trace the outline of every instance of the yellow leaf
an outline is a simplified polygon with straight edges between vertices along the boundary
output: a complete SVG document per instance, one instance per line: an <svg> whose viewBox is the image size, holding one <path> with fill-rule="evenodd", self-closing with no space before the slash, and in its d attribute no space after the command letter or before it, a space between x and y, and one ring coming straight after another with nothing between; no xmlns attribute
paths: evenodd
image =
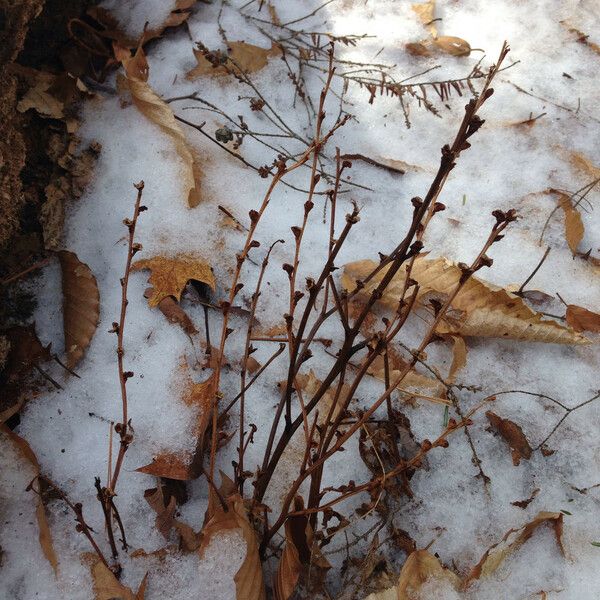
<svg viewBox="0 0 600 600"><path fill-rule="evenodd" d="M200 557L202 558L212 539L221 532L233 529L239 529L246 543L246 555L234 579L236 586L236 600L266 600L261 563L258 550L258 542L256 534L248 519L248 515L242 497L236 492L232 492L225 499L228 511L224 510L220 502L215 502L213 511L202 531L202 540L199 551Z"/></svg>
<svg viewBox="0 0 600 600"><path fill-rule="evenodd" d="M453 300L451 307L458 315L446 315L441 332L480 337L494 337L551 343L574 344L588 344L589 340L571 328L564 327L553 321L543 320L543 316L527 306L521 298L499 287L472 276L464 285ZM420 285L417 299L422 301L428 294L436 293L448 297L457 287L461 274L460 268L444 258L429 259L421 255L415 260L410 276ZM356 280L363 280L376 266L376 262L365 260L347 264L342 278L342 285L348 290L354 289ZM394 311L402 293L406 273L403 268L394 276L380 301ZM384 268L364 286L361 295L369 294L388 271Z"/></svg>
<svg viewBox="0 0 600 600"><path fill-rule="evenodd" d="M194 49L194 54L198 63L196 67L187 73L186 78L192 80L205 75L224 75L228 74L228 69L232 70L236 72L240 70L245 73L253 73L259 71L267 65L269 58L279 55L281 50L274 43L271 48L264 48L241 41L228 42L227 69L223 66L215 67L204 56L201 50Z"/></svg>
<svg viewBox="0 0 600 600"><path fill-rule="evenodd" d="M122 63L125 68L126 76L126 83L135 105L141 113L158 126L171 137L177 151L183 162L183 184L189 207L196 207L200 201L200 187L201 173L200 166L169 106L152 89L147 82L149 69L143 50L139 47L134 56L130 56L130 50L114 45L115 55Z"/></svg>
<svg viewBox="0 0 600 600"><path fill-rule="evenodd" d="M150 307L156 306L166 297L171 296L179 302L183 289L191 279L208 285L211 289L215 290L215 279L211 267L199 257L188 254L180 254L172 258L158 256L148 259L139 260L132 266L133 270L149 269L151 273L148 281L153 285L153 290L148 296L148 303Z"/></svg>
<svg viewBox="0 0 600 600"><path fill-rule="evenodd" d="M98 325L99 317L99 293L96 279L88 266L80 261L74 253L67 251L59 251L58 256L61 265L62 279L63 303L63 318L65 342L65 348L67 356L67 367L72 368L79 362L89 345Z"/></svg>
<svg viewBox="0 0 600 600"><path fill-rule="evenodd" d="M40 495L36 494L37 501L36 512L36 518L38 523L39 533L39 541L43 554L50 564L55 574L58 574L58 561L53 544L51 532L48 524L45 507ZM27 441L9 429L4 423L0 423L0 430L11 442L20 454L29 462L33 469L36 476L40 476L40 467L37 458Z"/></svg>

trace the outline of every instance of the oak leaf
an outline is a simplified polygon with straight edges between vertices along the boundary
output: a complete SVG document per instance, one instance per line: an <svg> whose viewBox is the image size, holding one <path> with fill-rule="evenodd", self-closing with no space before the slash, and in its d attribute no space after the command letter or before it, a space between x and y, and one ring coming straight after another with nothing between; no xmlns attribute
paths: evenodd
<svg viewBox="0 0 600 600"><path fill-rule="evenodd" d="M502 288L472 276L467 281L451 303L451 307L457 314L447 314L438 328L438 333L460 334L465 337L494 337L551 343L572 344L586 344L591 342L579 333L550 320L543 320L543 316L529 308L520 297ZM462 272L460 268L443 257L431 259L421 256L414 261L410 276L420 284L417 300L422 302L431 293L447 296L453 293L459 282ZM363 280L376 266L375 261L363 260L346 265L341 281L346 290L354 290L356 280ZM403 267L392 279L381 300L384 305L395 311L403 290L406 271ZM382 269L368 282L360 293L363 297L372 291L386 273L387 267Z"/></svg>
<svg viewBox="0 0 600 600"><path fill-rule="evenodd" d="M186 79L193 80L204 75L225 75L229 73L228 69L237 72L240 70L245 73L253 73L258 71L267 65L269 58L279 55L281 51L277 45L272 44L271 48L264 48L241 41L228 42L228 54L226 60L227 69L225 66L213 67L212 63L205 58L201 50L193 49L198 65L186 74Z"/></svg>
<svg viewBox="0 0 600 600"><path fill-rule="evenodd" d="M152 122L158 126L173 140L177 152L183 163L183 186L190 209L200 204L200 188L201 172L199 163L185 137L181 128L168 104L163 101L148 84L149 67L142 48L138 47L136 52L132 57L128 49L115 45L114 49L116 58L122 63L125 69L125 78L122 82L125 87L129 89L133 102L139 111Z"/></svg>
<svg viewBox="0 0 600 600"><path fill-rule="evenodd" d="M67 366L72 369L80 360L91 342L99 321L99 293L96 279L91 270L86 264L80 261L75 253L63 250L57 253L60 263L62 275L63 307L63 321L65 341L65 349L67 357Z"/></svg>
<svg viewBox="0 0 600 600"><path fill-rule="evenodd" d="M199 257L188 254L180 254L171 258L160 256L140 260L133 264L132 270L150 269L151 273L148 282L153 285L153 290L148 296L148 303L150 307L156 306L165 298L170 296L179 301L184 288L191 279L206 284L213 290L215 289L215 279L211 267Z"/></svg>

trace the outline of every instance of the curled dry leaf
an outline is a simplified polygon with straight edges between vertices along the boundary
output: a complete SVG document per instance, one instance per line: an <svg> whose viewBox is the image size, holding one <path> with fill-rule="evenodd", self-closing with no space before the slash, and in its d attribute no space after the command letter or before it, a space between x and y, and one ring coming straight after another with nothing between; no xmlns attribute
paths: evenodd
<svg viewBox="0 0 600 600"><path fill-rule="evenodd" d="M153 287L153 291L147 295L149 307L157 306L165 298L170 296L179 301L184 288L191 279L206 284L213 290L215 289L215 279L211 267L204 261L200 257L188 254L180 254L172 258L158 256L148 259L142 259L133 264L132 270L150 269L151 273L148 281Z"/></svg>
<svg viewBox="0 0 600 600"><path fill-rule="evenodd" d="M547 523L553 527L557 544L563 557L564 555L564 550L562 542L563 514L559 512L540 512L534 519L519 529L511 529L504 536L501 541L490 547L463 581L463 589L465 589L475 580L488 576L497 570L500 565L508 556L519 548L529 539L539 526Z"/></svg>
<svg viewBox="0 0 600 600"><path fill-rule="evenodd" d="M162 453L155 457L151 463L137 469L137 471L155 476L178 480L188 480L197 478L202 471L202 454L204 446L204 435L210 422L212 405L215 395L216 376L213 372L208 379L200 383L195 383L188 377L182 399L187 405L197 408L198 412L192 433L193 438L196 442L196 447L193 452L173 453Z"/></svg>
<svg viewBox="0 0 600 600"><path fill-rule="evenodd" d="M188 335L194 335L198 332L189 316L172 296L165 296L158 304L159 309L171 324L179 324ZM143 295L147 298L151 298L153 294L153 288L148 288Z"/></svg>
<svg viewBox="0 0 600 600"><path fill-rule="evenodd" d="M600 314L588 310L582 307L575 305L568 305L566 312L566 321L574 330L579 332L583 331L587 331L596 333L600 333Z"/></svg>
<svg viewBox="0 0 600 600"><path fill-rule="evenodd" d="M464 339L459 335L450 335L453 345L453 357L449 372L446 381L453 384L456 380L456 376L459 371L466 366L467 360L467 348Z"/></svg>
<svg viewBox="0 0 600 600"><path fill-rule="evenodd" d="M425 550L417 550L409 555L401 570L397 586L369 595L365 600L416 600L422 598L420 590L425 582L431 579L448 581L454 588L458 589L460 582L459 578L451 571L443 566L437 558Z"/></svg>
<svg viewBox="0 0 600 600"><path fill-rule="evenodd" d="M202 558L212 539L225 531L236 529L240 531L246 543L246 555L234 579L236 586L236 600L266 600L266 596L263 579L262 568L258 548L258 541L255 530L249 522L248 515L244 502L238 492L232 490L231 482L224 482L220 490L227 507L226 512L219 501L214 502L212 512L202 530L202 539L199 551L200 558ZM226 495L222 492L227 488L231 492Z"/></svg>
<svg viewBox="0 0 600 600"><path fill-rule="evenodd" d="M94 600L144 600L145 592L147 584L147 573L143 578L135 595L132 590L120 583L111 570L94 554L87 553L83 556L89 562L93 581Z"/></svg>
<svg viewBox="0 0 600 600"><path fill-rule="evenodd" d="M78 259L75 253L63 250L57 253L60 263L62 275L63 307L63 319L65 342L65 348L67 356L67 366L72 369L80 360L88 347L95 332L99 321L99 293L96 279L89 267Z"/></svg>
<svg viewBox="0 0 600 600"><path fill-rule="evenodd" d="M129 50L115 45L115 55L125 68L126 77L122 84L130 91L133 102L139 111L152 122L160 127L173 140L177 152L183 163L183 188L186 195L189 207L193 208L201 202L200 191L201 172L199 163L186 139L180 126L176 120L171 109L154 91L148 83L149 67L143 51L140 46L132 57Z"/></svg>
<svg viewBox="0 0 600 600"><path fill-rule="evenodd" d="M43 554L50 564L55 574L58 572L58 561L53 544L51 532L48 524L45 507L41 496L36 493L36 518L38 523L39 533L39 541ZM4 424L0 422L0 431L3 435L27 461L32 467L36 477L40 475L40 467L36 457L28 442L12 431Z"/></svg>
<svg viewBox="0 0 600 600"><path fill-rule="evenodd" d="M584 227L581 215L573 204L569 195L564 193L558 192L560 206L563 211L565 219L564 222L565 237L571 251L575 256L577 253L577 249L584 235Z"/></svg>
<svg viewBox="0 0 600 600"><path fill-rule="evenodd" d="M245 73L251 73L256 72L263 68L267 65L269 58L279 55L281 51L278 46L274 44L269 48L264 48L241 41L228 42L228 54L227 67L235 72L239 69ZM186 74L186 79L193 80L204 75L224 75L228 74L228 70L225 66L215 67L204 56L202 51L195 49L194 54L197 61L197 66Z"/></svg>
<svg viewBox="0 0 600 600"><path fill-rule="evenodd" d="M459 314L445 316L436 331L441 334L448 333L470 336L496 337L539 342L569 344L588 344L589 340L574 330L549 320L543 320L543 316L529 308L520 297L472 275L453 300L451 308ZM419 257L415 260L410 276L420 284L417 300L421 301L433 293L449 296L457 288L461 275L460 268L443 257L431 259ZM341 281L345 289L354 290L356 280L363 280L376 266L375 262L367 260L346 264ZM406 270L400 269L388 286L380 302L395 311L403 290ZM385 267L367 283L360 293L362 297L371 292L387 271Z"/></svg>
<svg viewBox="0 0 600 600"><path fill-rule="evenodd" d="M468 56L471 51L471 47L468 42L461 38L453 36L439 36L434 41L435 45L444 52L453 56Z"/></svg>
<svg viewBox="0 0 600 600"><path fill-rule="evenodd" d="M499 433L501 437L505 440L511 449L513 464L518 467L521 458L529 460L532 454L532 449L527 439L520 426L510 420L500 417L491 411L487 411L486 414L492 428Z"/></svg>

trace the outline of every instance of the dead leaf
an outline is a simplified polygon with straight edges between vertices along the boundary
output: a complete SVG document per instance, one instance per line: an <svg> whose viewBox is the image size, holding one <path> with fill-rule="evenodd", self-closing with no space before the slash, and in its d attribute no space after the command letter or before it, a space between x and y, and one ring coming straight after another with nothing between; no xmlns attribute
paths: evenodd
<svg viewBox="0 0 600 600"><path fill-rule="evenodd" d="M565 235L568 245L573 255L577 255L577 249L584 235L584 225L580 213L574 206L569 195L563 193L559 193L559 204L564 213L565 219L564 223Z"/></svg>
<svg viewBox="0 0 600 600"><path fill-rule="evenodd" d="M425 41L423 42L414 42L406 43L405 46L407 52L413 56L431 56L430 43L431 42Z"/></svg>
<svg viewBox="0 0 600 600"><path fill-rule="evenodd" d="M369 595L365 600L416 600L421 599L420 589L426 581L431 579L448 581L454 588L458 589L460 582L459 578L450 570L442 566L437 558L425 550L417 550L409 555L401 571L397 585L384 591Z"/></svg>
<svg viewBox="0 0 600 600"><path fill-rule="evenodd" d="M124 83L130 92L134 103L138 110L152 122L159 126L164 132L170 136L183 163L183 186L190 209L196 206L201 202L200 191L201 172L199 163L186 139L180 126L176 120L170 107L152 89L148 83L149 68L143 50L139 46L133 58L127 49L115 45L115 55L125 68L126 79Z"/></svg>
<svg viewBox="0 0 600 600"><path fill-rule="evenodd" d="M228 68L236 72L240 70L245 73L253 73L258 71L267 65L269 58L279 55L282 52L276 44L272 44L271 48L264 48L241 41L228 42L228 54L224 54L222 58L226 63ZM193 49L198 65L186 74L186 79L193 80L201 76L210 75L224 75L228 74L228 69L223 66L213 67L213 64L206 59L202 51L198 49Z"/></svg>
<svg viewBox="0 0 600 600"><path fill-rule="evenodd" d="M240 530L246 544L246 555L234 579L236 586L236 600L266 600L261 563L258 550L258 541L255 530L250 523L244 502L238 492L234 491L225 497L228 511L225 511L219 501L213 502L214 509L202 530L202 540L199 550L200 559L202 558L212 539L224 531L235 529ZM220 490L224 489L223 483Z"/></svg>
<svg viewBox="0 0 600 600"><path fill-rule="evenodd" d="M550 320L543 320L543 316L530 308L517 296L499 287L472 276L454 298L451 308L459 314L454 315L448 314L443 319L443 325L437 332L459 334L465 337L494 337L551 343L574 344L586 344L591 342L579 333ZM460 267L443 258L430 259L423 256L415 260L410 276L420 285L417 299L422 301L426 296L435 293L446 296L452 294L459 282L461 274ZM354 290L355 281L364 279L376 266L376 262L365 260L346 265L341 281L345 289ZM396 309L404 286L405 270L401 269L394 277L384 293L381 302L392 310ZM387 271L384 267L360 292L361 298L371 292Z"/></svg>
<svg viewBox="0 0 600 600"><path fill-rule="evenodd" d="M295 590L299 579L303 571L303 566L295 539L300 535L303 548L305 561L310 558L310 552L307 545L305 531L308 524L308 519L304 518L291 517L286 520L285 525L285 543L273 582L273 586L274 600L287 600L291 597ZM294 511L300 510L305 506L301 496L297 496L294 500Z"/></svg>
<svg viewBox="0 0 600 600"><path fill-rule="evenodd" d="M519 529L511 529L504 536L501 541L495 544L488 549L477 564L463 581L463 589L465 589L475 580L488 576L496 571L502 562L512 553L522 546L532 535L539 526L547 523L551 524L554 530L556 540L562 555L564 556L564 549L562 543L563 514L559 512L540 512L533 520Z"/></svg>
<svg viewBox="0 0 600 600"><path fill-rule="evenodd" d="M434 20L435 2L434 0L430 0L423 3L417 3L411 5L412 10L416 13L420 21L428 28L429 32L433 37L437 37L437 28Z"/></svg>
<svg viewBox="0 0 600 600"><path fill-rule="evenodd" d="M349 160L360 160L379 168L393 172L393 173L404 174L409 170L416 171L422 170L420 167L398 160L381 157L372 158L361 154L343 154L340 159Z"/></svg>
<svg viewBox="0 0 600 600"><path fill-rule="evenodd" d="M36 494L37 503L36 512L36 518L38 523L39 533L39 541L43 554L50 564L55 574L58 574L58 561L53 544L51 532L47 520L46 510L41 496ZM12 431L4 424L0 422L0 430L11 442L17 450L31 465L34 471L36 477L40 475L40 466L36 457L28 442Z"/></svg>
<svg viewBox="0 0 600 600"><path fill-rule="evenodd" d="M468 56L471 51L471 47L468 42L461 38L453 36L439 36L434 41L435 45L444 52L453 56Z"/></svg>
<svg viewBox="0 0 600 600"><path fill-rule="evenodd" d="M459 335L452 335L451 338L453 342L453 357L449 372L446 381L453 384L456 380L456 374L467 364L467 348L464 339Z"/></svg>
<svg viewBox="0 0 600 600"><path fill-rule="evenodd" d="M3 331L3 339L6 345L6 354L3 367L0 373L0 387L2 391L0 398L0 423L3 423L20 410L32 391L27 387L26 382L32 369L40 363L50 359L50 345L43 347L36 334L34 323L24 327L16 326Z"/></svg>
<svg viewBox="0 0 600 600"><path fill-rule="evenodd" d="M500 417L491 411L487 411L485 414L494 430L498 432L511 448L513 464L518 467L521 458L529 460L532 454L532 449L520 426L510 420Z"/></svg>
<svg viewBox="0 0 600 600"><path fill-rule="evenodd" d="M185 452L176 454L165 452L154 457L152 463L136 469L137 471L155 476L184 481L197 478L202 473L202 455L204 447L204 436L212 415L211 409L215 394L215 388L216 376L214 372L204 382L196 383L191 380L188 373L182 400L189 406L198 408L197 418L191 434L196 442L196 448L194 452ZM189 369L185 364L185 370Z"/></svg>
<svg viewBox="0 0 600 600"><path fill-rule="evenodd" d="M89 345L96 330L99 320L99 293L96 279L91 270L86 264L80 261L75 253L63 250L57 253L60 262L62 275L63 307L63 319L65 342L65 349L67 357L67 366L71 369L79 362Z"/></svg>
<svg viewBox="0 0 600 600"><path fill-rule="evenodd" d="M194 335L198 332L187 313L181 307L172 296L165 296L158 304L159 309L171 324L179 324L188 335ZM151 298L154 290L150 288L145 291L145 298Z"/></svg>
<svg viewBox="0 0 600 600"><path fill-rule="evenodd" d="M596 43L589 40L589 35L576 28L571 26L565 21L560 21L561 24L567 27L569 31L577 36L577 42L578 42L590 48L595 53L600 55L600 45Z"/></svg>
<svg viewBox="0 0 600 600"><path fill-rule="evenodd" d="M147 573L143 578L138 589L137 593L134 594L131 589L121 584L110 569L95 554L87 553L83 556L90 564L93 583L94 596L94 600L144 600L144 597L147 584Z"/></svg>
<svg viewBox="0 0 600 600"><path fill-rule="evenodd" d="M532 492L529 498L528 498L524 500L511 502L511 505L515 506L522 509L526 509L528 506L535 498L539 492L541 488L535 488Z"/></svg>
<svg viewBox="0 0 600 600"><path fill-rule="evenodd" d="M172 258L158 256L148 259L142 259L133 264L132 270L150 269L151 273L148 281L153 287L153 291L148 297L148 303L150 307L156 306L166 297L171 296L179 302L183 289L191 279L206 284L214 291L215 287L215 279L211 267L204 261L200 257L188 254L180 254Z"/></svg>
<svg viewBox="0 0 600 600"><path fill-rule="evenodd" d="M600 168L592 163L585 155L573 151L570 155L570 160L572 165L579 170L584 171L587 175L595 180L596 179L600 178Z"/></svg>
<svg viewBox="0 0 600 600"><path fill-rule="evenodd" d="M570 327L579 332L584 331L588 331L596 333L600 333L600 314L588 310L582 307L575 305L568 305L566 312L566 320Z"/></svg>

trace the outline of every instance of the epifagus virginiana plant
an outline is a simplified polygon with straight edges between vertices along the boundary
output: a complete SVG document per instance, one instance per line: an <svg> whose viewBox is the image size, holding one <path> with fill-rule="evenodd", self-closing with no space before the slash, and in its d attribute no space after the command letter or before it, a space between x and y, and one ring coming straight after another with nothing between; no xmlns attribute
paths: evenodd
<svg viewBox="0 0 600 600"><path fill-rule="evenodd" d="M341 286L335 272L340 252L359 223L359 210L355 204L340 224L337 201L343 174L353 166L337 152L331 188L326 193L329 222L329 248L319 273L301 283L297 276L306 232L322 172L321 153L337 130L349 119L341 113L333 124L327 124L325 104L336 70L332 45L327 51L328 67L324 84L315 112L314 133L300 157L280 156L260 174L271 179L260 205L249 212L250 223L243 246L237 255L227 295L219 304L223 322L211 363L209 414L198 441L198 472L207 478L210 494L204 528L199 541L201 548L220 527L240 527L247 544L247 556L236 577L239 598L264 598L261 562L272 557L280 557L273 586L276 598L289 598L300 582L309 588L322 584L323 570L330 567L320 550L355 518L383 511L388 496L411 492L407 480L424 462L426 454L434 448L446 448L451 432L468 428L472 414L492 398L484 398L467 414L457 410L460 419L448 419L436 440L400 445L398 439L411 427L391 399L420 361L457 294L476 272L493 264L487 253L492 245L501 240L507 226L516 219L515 211L493 211L488 238L471 264L459 264L460 275L455 287L443 300L432 302L433 317L416 348L410 349L408 358L392 368L393 343L401 344L399 337L415 306L420 284L411 277L412 266L425 249L424 236L432 219L446 208L438 199L462 152L470 149L471 139L484 123L478 113L493 93L491 85L509 50L505 43L495 64L483 78L483 87L468 103L454 140L442 147L438 170L424 196L412 198L412 217L406 232L390 253L380 255L380 262L348 289ZM224 358L232 330L230 320L243 283L243 272L251 253L260 246L254 235L278 185L292 172L302 167L309 171L302 222L290 228L294 238L293 261L282 265L289 282L289 302L283 318L285 334L265 341L279 341L278 350L256 371L249 364L257 344L266 340L254 336L255 316L274 243L266 252L251 299L241 363L239 393L229 399L219 389L228 367ZM116 336L122 415L114 427L120 445L114 464L109 452L107 483L96 480L97 496L102 508L113 563L106 559L91 527L84 521L81 505L71 502L52 482L43 479L74 510L78 530L88 538L100 560L117 575L120 571L115 530L120 532L122 550L127 550L125 529L115 505L116 490L127 449L134 440L134 431L128 416L127 381L133 374L126 370L123 337L127 305L127 290L133 255L142 249L134 240L143 187L140 182L132 220L124 221L129 233L125 273L121 281L122 294L120 320L112 325ZM266 443L259 469L251 470L244 456L258 429L246 419L248 390L278 357L285 357L286 373L271 423L263 424ZM324 468L332 457L339 453L354 435L358 438L361 457L373 474L367 482L350 481L335 487L324 485ZM282 456L298 431L304 448L297 475L279 506L266 506L267 491L277 478ZM216 467L223 423L237 412L237 449L232 471L218 486ZM339 328L338 345L326 349L330 359L323 378L306 385L313 348L322 338L322 328L333 320ZM383 363L384 389L375 397L364 399L360 411L351 405L359 385L374 367ZM403 288L394 310L383 318L373 318L376 306L398 273L404 276ZM365 500L354 516L337 512L342 502L360 494ZM218 63L242 80L245 76L232 60ZM284 536L284 546L273 543L276 535ZM452 399L428 398L452 404ZM219 61L206 50L206 59Z"/></svg>

